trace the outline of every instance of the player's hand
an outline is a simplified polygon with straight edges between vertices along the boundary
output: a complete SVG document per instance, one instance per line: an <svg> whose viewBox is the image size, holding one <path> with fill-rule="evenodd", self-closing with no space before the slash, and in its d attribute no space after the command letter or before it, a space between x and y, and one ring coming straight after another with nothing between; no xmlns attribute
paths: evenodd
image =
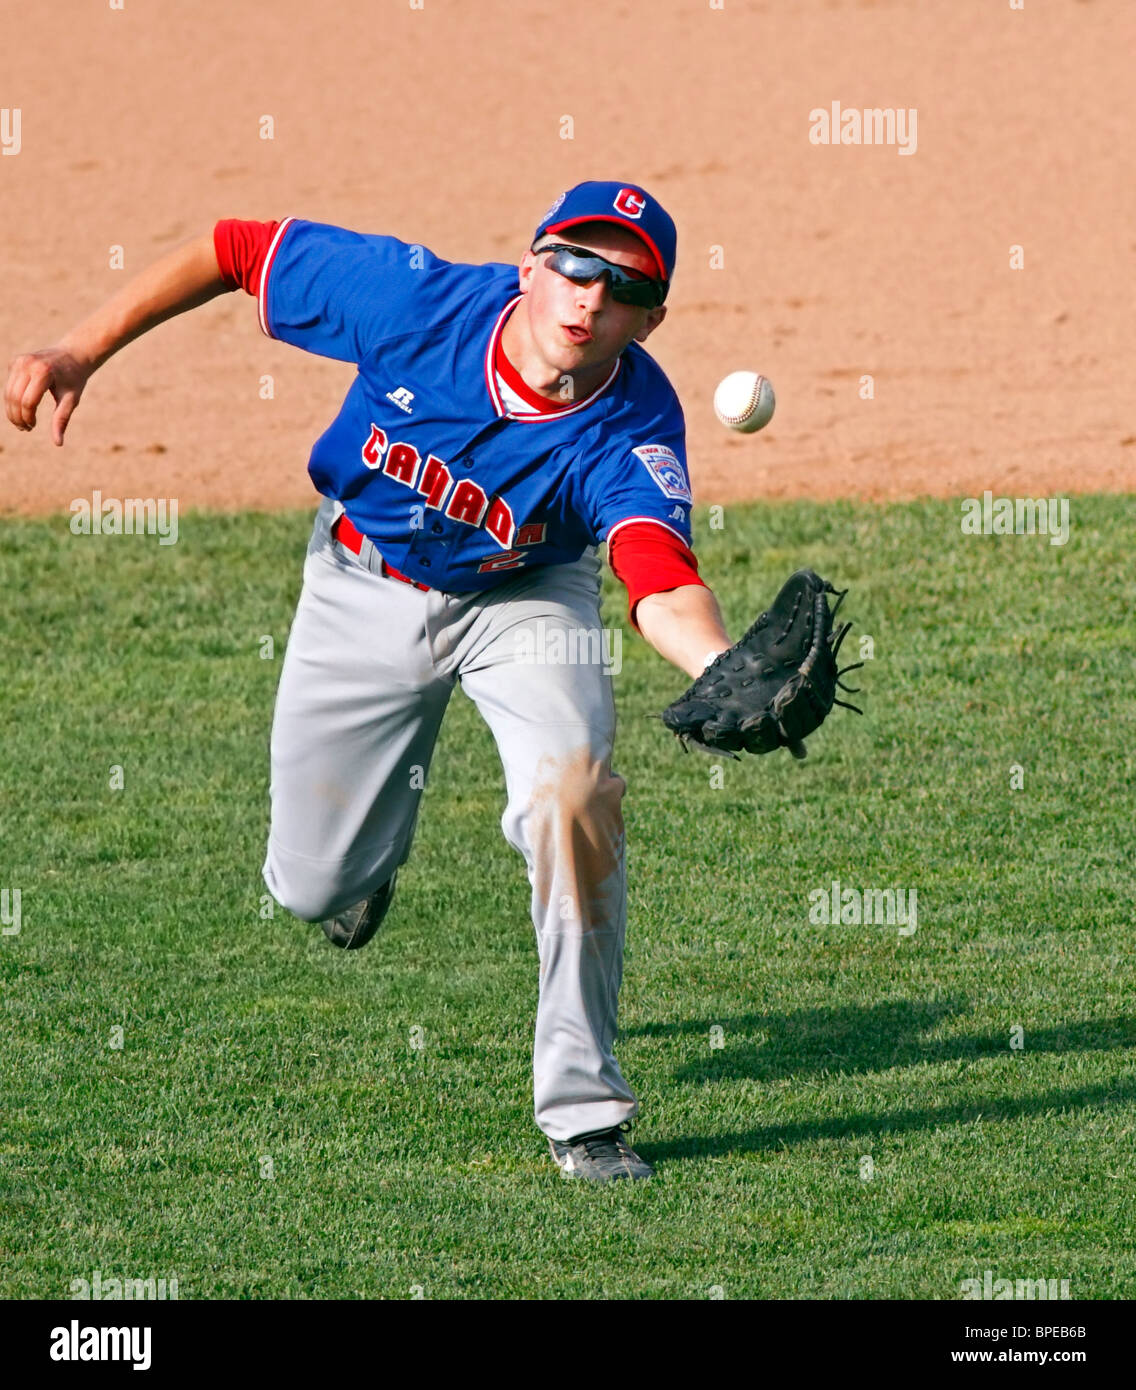
<svg viewBox="0 0 1136 1390"><path fill-rule="evenodd" d="M50 391L56 403L51 422L54 445L62 446L67 426L93 368L62 347L53 347L17 356L10 364L5 393L5 406L7 417L16 428L30 432L35 426L37 409L45 394Z"/></svg>

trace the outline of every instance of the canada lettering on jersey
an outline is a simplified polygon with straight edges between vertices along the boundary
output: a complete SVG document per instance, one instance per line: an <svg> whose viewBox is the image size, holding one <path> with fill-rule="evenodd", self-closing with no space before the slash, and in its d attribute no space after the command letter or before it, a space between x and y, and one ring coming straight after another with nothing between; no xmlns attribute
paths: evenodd
<svg viewBox="0 0 1136 1390"><path fill-rule="evenodd" d="M487 498L483 487L467 478L457 481L445 460L431 454L423 458L413 444L398 439L388 446L387 432L373 423L363 447L363 460L369 468L380 468L390 478L424 496L424 506L470 527L482 527L507 551L515 545L543 545L548 525L543 521L531 521L517 528L508 502L501 497ZM483 573L506 567L488 560L479 567ZM513 562L521 564L522 555Z"/></svg>
<svg viewBox="0 0 1136 1390"><path fill-rule="evenodd" d="M460 593L491 588L524 565L570 563L625 521L643 520L662 525L690 545L689 490L682 409L665 374L639 344L631 344L601 389L549 415L511 415L497 389L493 359L504 323L520 302L516 265L448 263L420 245L289 218L278 228L260 281L260 321L269 335L312 352L356 364L356 375L337 415L312 448L308 470L317 491L340 502L350 518L397 570L434 588Z"/></svg>

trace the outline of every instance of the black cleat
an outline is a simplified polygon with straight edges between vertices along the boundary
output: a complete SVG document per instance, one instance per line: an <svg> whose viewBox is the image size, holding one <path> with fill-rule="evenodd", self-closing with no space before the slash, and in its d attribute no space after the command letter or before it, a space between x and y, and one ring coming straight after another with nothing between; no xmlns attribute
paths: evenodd
<svg viewBox="0 0 1136 1390"><path fill-rule="evenodd" d="M563 1178L581 1178L600 1183L623 1179L647 1179L654 1175L654 1169L633 1151L623 1136L628 1126L617 1126L609 1130L567 1141L549 1140L552 1156L560 1167Z"/></svg>
<svg viewBox="0 0 1136 1390"><path fill-rule="evenodd" d="M381 925L391 905L397 877L397 870L384 885L368 898L344 910L336 916L321 923L324 933L333 944L347 950L359 949L370 941Z"/></svg>

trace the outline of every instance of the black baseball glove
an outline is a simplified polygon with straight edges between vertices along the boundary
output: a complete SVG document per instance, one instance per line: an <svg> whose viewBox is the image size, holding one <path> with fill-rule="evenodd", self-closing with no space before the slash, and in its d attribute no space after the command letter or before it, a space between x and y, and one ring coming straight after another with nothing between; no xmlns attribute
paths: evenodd
<svg viewBox="0 0 1136 1390"><path fill-rule="evenodd" d="M855 694L839 677L862 666L862 662L838 670L836 658L851 622L834 629L835 617L845 594L807 568L794 573L786 582L770 607L734 646L719 655L687 691L661 714L664 723L686 747L688 740L707 750L737 756L738 750L762 755L785 745L797 759L807 756L803 740L821 724L835 704L862 713L857 707L837 698L837 688ZM829 609L828 594L836 594L836 604Z"/></svg>

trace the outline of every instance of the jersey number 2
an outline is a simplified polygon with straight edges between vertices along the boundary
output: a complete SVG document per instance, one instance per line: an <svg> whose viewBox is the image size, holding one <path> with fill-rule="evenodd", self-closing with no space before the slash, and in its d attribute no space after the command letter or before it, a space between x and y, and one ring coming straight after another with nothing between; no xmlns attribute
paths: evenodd
<svg viewBox="0 0 1136 1390"><path fill-rule="evenodd" d="M516 550L509 550L500 555L491 558L482 562L478 567L478 573L491 572L514 568L523 563L526 557L524 552Z"/></svg>

